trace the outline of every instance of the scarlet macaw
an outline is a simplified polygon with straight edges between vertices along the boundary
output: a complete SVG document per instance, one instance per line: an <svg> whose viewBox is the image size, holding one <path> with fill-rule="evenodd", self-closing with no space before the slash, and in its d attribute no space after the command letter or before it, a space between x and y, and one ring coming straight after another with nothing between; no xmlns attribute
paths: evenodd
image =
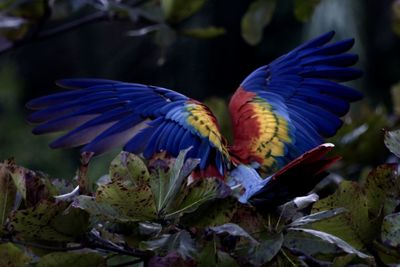
<svg viewBox="0 0 400 267"><path fill-rule="evenodd" d="M159 87L139 84L97 79L68 79L59 81L58 85L63 88L76 89L34 99L28 103L27 107L36 111L29 116L28 121L38 124L32 131L36 134L63 131L68 132L50 144L51 148L69 148L83 145L82 152L91 152L99 154L117 146L123 146L123 150L134 153L143 153L144 158L149 158L159 151L165 151L176 158L180 150L193 146L186 157L201 159L199 166L200 171L210 171L214 168L222 177L231 166L240 164L251 165L265 173L274 173L304 153L322 144L324 139L333 136L342 125L341 117L349 111L349 103L361 99L362 93L339 83L356 79L362 75L361 71L350 67L359 60L356 54L346 53L353 45L355 40L349 39L330 43L335 32L329 32L309 41L270 63L255 70L241 84L230 100L229 109L232 121L235 142L230 147L220 132L216 118L204 104L174 91Z"/></svg>

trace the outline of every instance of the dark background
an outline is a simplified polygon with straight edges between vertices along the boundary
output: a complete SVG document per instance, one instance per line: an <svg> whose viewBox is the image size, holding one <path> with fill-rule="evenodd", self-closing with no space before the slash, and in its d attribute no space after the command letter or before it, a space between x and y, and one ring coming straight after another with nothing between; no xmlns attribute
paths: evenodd
<svg viewBox="0 0 400 267"><path fill-rule="evenodd" d="M28 112L23 106L29 99L56 91L54 80L71 77L96 77L156 85L176 90L200 101L215 96L228 100L242 80L254 69L269 62L300 44L305 40L330 30L336 30L336 39L356 37L356 47L352 50L360 55L359 67L364 70L365 76L353 85L365 94L365 99L352 109L352 119L360 121L371 112L375 114L384 114L385 120L383 126L393 127L396 123L390 88L400 80L400 39L393 27L394 15L393 11L394 1L336 0L322 0L316 8L308 21L302 22L294 16L294 1L278 1L270 23L264 28L262 41L256 45L250 45L241 37L241 19L248 8L251 1L229 0L208 0L200 10L185 23L192 25L212 25L225 28L226 34L212 39L199 39L178 35L169 46L154 43L154 34L137 37L127 37L127 31L140 27L141 22L134 24L130 21L113 19L88 24L69 31L39 40L32 40L0 54L0 159L15 157L17 163L31 168L43 170L53 176L69 178L73 176L78 163L78 150L54 151L48 148L47 144L54 136L33 136L30 132L31 128L24 120ZM96 160L92 172L94 178L105 172L107 163L117 152L112 152ZM70 16L76 19L91 11L91 7ZM371 157L368 162L387 160L385 155ZM50 20L46 26L58 25L63 22ZM374 136L381 136L378 127L374 127Z"/></svg>

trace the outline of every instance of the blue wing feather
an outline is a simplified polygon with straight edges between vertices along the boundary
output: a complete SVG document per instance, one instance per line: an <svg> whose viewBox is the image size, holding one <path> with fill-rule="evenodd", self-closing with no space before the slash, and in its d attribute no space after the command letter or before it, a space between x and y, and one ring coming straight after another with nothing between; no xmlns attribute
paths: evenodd
<svg viewBox="0 0 400 267"><path fill-rule="evenodd" d="M339 117L347 113L349 109L349 102L361 99L362 93L339 83L359 78L363 74L360 70L350 67L357 62L358 56L347 52L354 44L354 40L350 39L329 43L334 36L334 32L328 32L298 47L287 54L280 57L268 65L260 67L252 73L242 82L241 86L244 90L254 93L270 105L270 109L277 115L284 118L292 126L290 130L292 135L291 141L285 141L285 155L282 164L286 163L323 142L323 138L333 136L341 126L342 122Z"/></svg>
<svg viewBox="0 0 400 267"><path fill-rule="evenodd" d="M106 80L90 79L68 79L57 82L62 88L73 88L77 90L57 93L49 96L40 97L29 102L26 106L36 111L28 117L28 121L39 124L32 131L37 134L60 131L68 131L49 145L54 148L63 148L79 146L83 145L82 152L92 152L99 154L121 144L127 152L141 153L148 158L158 151L165 150L173 156L177 156L180 150L193 146L193 148L187 155L195 157L200 155L208 157L208 150L217 150L216 146L193 126L188 124L188 118L193 115L186 108L190 100L190 105L198 105L185 96L173 91L164 88ZM212 114L205 114L205 120L213 120ZM202 162L213 163L207 159L202 159ZM202 163L201 168L208 167ZM200 145L202 153L199 154Z"/></svg>

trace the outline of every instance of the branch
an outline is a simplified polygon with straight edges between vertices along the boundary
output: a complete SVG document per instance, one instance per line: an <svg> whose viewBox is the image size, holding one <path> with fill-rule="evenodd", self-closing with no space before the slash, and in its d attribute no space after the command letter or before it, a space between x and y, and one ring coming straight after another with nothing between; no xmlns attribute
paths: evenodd
<svg viewBox="0 0 400 267"><path fill-rule="evenodd" d="M0 239L0 243L11 243L24 246L31 247L48 250L59 251L71 251L83 249L86 247L84 245L80 245L71 247L62 247L48 246L40 244L29 242L17 240L11 237L7 239L3 238Z"/></svg>
<svg viewBox="0 0 400 267"><path fill-rule="evenodd" d="M85 25L91 24L92 23L110 19L110 17L107 13L102 11L103 12L97 12L70 22L60 26L40 32L34 34L30 37L12 42L12 45L5 46L0 49L0 54L6 53L10 50L14 49L23 45L34 42L49 38L75 29Z"/></svg>
<svg viewBox="0 0 400 267"><path fill-rule="evenodd" d="M136 261L140 262L148 260L149 258L153 256L153 253L149 251L145 251L129 247L125 248L121 248L118 246L107 240L105 240L98 236L92 233L89 233L89 238L80 244L75 246L69 247L60 247L50 246L19 240L17 240L12 237L4 238L0 238L0 243L11 243L28 247L33 247L46 250L66 252L79 250L87 248L97 250L103 250L109 252L113 252L121 255L125 255L132 256L138 258Z"/></svg>
<svg viewBox="0 0 400 267"><path fill-rule="evenodd" d="M110 18L108 14L107 13L102 11L103 12L98 12L94 13L82 18L70 22L54 28L52 29L46 30L40 33L36 39L43 39L51 37L80 27L89 24L100 21L109 19Z"/></svg>

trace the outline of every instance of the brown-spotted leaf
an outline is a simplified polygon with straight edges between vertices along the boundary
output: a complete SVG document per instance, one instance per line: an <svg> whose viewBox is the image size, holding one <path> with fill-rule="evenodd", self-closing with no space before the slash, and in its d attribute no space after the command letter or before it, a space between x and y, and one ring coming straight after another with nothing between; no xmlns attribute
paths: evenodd
<svg viewBox="0 0 400 267"><path fill-rule="evenodd" d="M378 218L380 215L382 218L386 215L392 213L395 208L399 203L400 193L400 180L398 179L397 168L397 164L386 164L378 167L374 170L370 172L363 185L365 190L365 195L366 195L369 214L370 218Z"/></svg>
<svg viewBox="0 0 400 267"><path fill-rule="evenodd" d="M110 177L113 182L119 181L125 184L130 185L136 185L145 184L149 182L149 173L147 168L145 164L141 158L131 153L125 152L121 152L111 163L109 171Z"/></svg>
<svg viewBox="0 0 400 267"><path fill-rule="evenodd" d="M359 184L349 181L343 181L335 193L324 199L317 201L313 206L312 213L328 210L335 208L345 208L347 212L342 213L335 217L314 223L311 227L314 229L329 233L342 239L349 243L356 248L360 248L364 247L364 243L370 242L375 236L377 232L377 226L372 224L368 216L367 198L364 194L363 189Z"/></svg>
<svg viewBox="0 0 400 267"><path fill-rule="evenodd" d="M72 205L73 207L82 209L89 213L90 215L95 216L99 218L114 222L127 222L132 220L122 214L108 203L104 202L99 202L93 197L88 196L84 195L80 195L74 199Z"/></svg>
<svg viewBox="0 0 400 267"><path fill-rule="evenodd" d="M99 186L96 193L96 201L100 203L106 203L115 209L119 213L131 220L139 221L142 220L154 219L156 216L156 212L154 200L152 192L149 186L144 184L139 186L128 186L118 181L108 184Z"/></svg>
<svg viewBox="0 0 400 267"><path fill-rule="evenodd" d="M28 207L36 205L39 202L43 200L48 200L52 199L52 196L57 194L57 190L55 188L44 174L32 171L23 167L17 165L13 162L6 162L4 166L6 167L10 174L18 191L21 195L25 202Z"/></svg>
<svg viewBox="0 0 400 267"><path fill-rule="evenodd" d="M77 237L86 231L88 224L88 216L84 211L72 208L67 209L69 205L65 202L51 203L47 201L43 201L37 205L28 209L15 211L12 215L9 230L19 238L27 240L40 240L64 242L69 241L73 241Z"/></svg>

